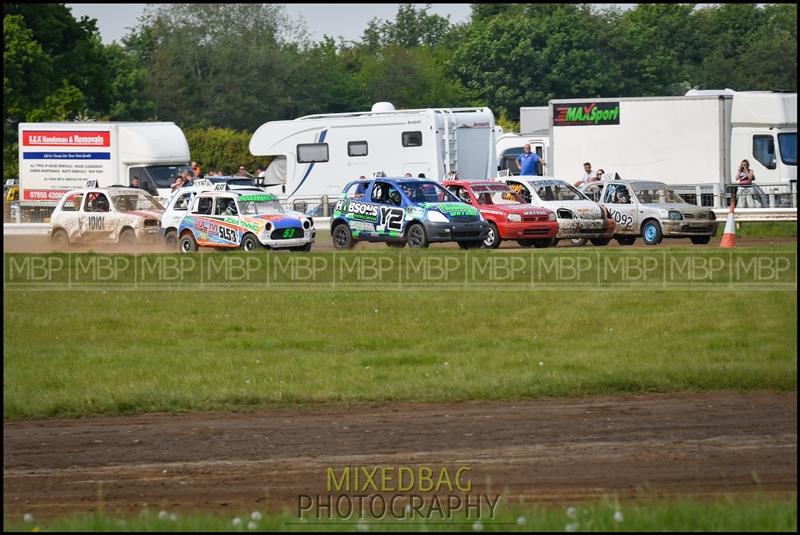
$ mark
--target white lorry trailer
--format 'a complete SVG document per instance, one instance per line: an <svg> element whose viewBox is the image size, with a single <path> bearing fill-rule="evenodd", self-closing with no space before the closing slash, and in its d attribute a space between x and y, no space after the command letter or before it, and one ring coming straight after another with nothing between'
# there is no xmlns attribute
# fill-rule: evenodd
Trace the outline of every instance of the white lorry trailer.
<svg viewBox="0 0 800 535"><path fill-rule="evenodd" d="M742 159L749 159L758 184L768 193L776 192L779 205L794 202L791 192L796 192L797 164L797 94L767 92L703 91L691 90L684 96L670 97L616 98L550 100L546 122L541 107L521 108L521 134L516 134L518 148L526 142L542 146L548 174L576 181L583 175L583 162L589 161L595 170L600 168L626 179L663 181L685 193L701 189L711 197L712 188L717 197L737 184L733 178ZM511 141L506 138L503 151L497 150L502 163L502 153L515 150Z"/></svg>
<svg viewBox="0 0 800 535"><path fill-rule="evenodd" d="M19 198L22 211L38 208L53 208L66 191L85 186L88 180L96 180L99 188L117 185L128 186L133 176L138 176L145 189L156 191L159 197L166 198L170 191L170 185L179 173L189 169L190 154L187 140L179 127L172 122L58 122L54 123L19 123Z"/></svg>
<svg viewBox="0 0 800 535"><path fill-rule="evenodd" d="M466 108L397 110L389 103L376 103L369 112L363 112L311 115L288 121L274 121L263 124L252 136L249 146L252 155L271 157L272 161L266 170L264 184L277 189L276 193L291 201L325 196L337 198L345 184L361 176L370 177L381 171L390 176L402 176L407 173L417 178L421 173L430 179L443 180L453 173L468 179L485 179L495 175L494 115L489 108Z"/></svg>

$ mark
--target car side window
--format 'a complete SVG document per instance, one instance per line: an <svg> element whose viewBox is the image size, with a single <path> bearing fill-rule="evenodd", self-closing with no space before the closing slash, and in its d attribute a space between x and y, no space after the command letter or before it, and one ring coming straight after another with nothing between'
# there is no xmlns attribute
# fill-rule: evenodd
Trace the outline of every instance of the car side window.
<svg viewBox="0 0 800 535"><path fill-rule="evenodd" d="M618 204L631 204L630 194L626 185L620 184L613 184L608 186L605 194L604 201L605 203Z"/></svg>
<svg viewBox="0 0 800 535"><path fill-rule="evenodd" d="M98 192L92 192L87 195L84 210L87 212L100 212L102 213L111 211L108 199L105 194Z"/></svg>
<svg viewBox="0 0 800 535"><path fill-rule="evenodd" d="M463 203L471 204L471 200L468 192L466 188L462 186L448 186L447 189L452 193L458 197Z"/></svg>
<svg viewBox="0 0 800 535"><path fill-rule="evenodd" d="M211 215L211 212L213 204L213 198L207 197L200 197L198 200L196 209L194 213L202 215Z"/></svg>
<svg viewBox="0 0 800 535"><path fill-rule="evenodd" d="M521 197L525 203L530 203L532 198L530 193L526 187L522 184L518 182L514 181L508 181L507 183L511 189Z"/></svg>
<svg viewBox="0 0 800 535"><path fill-rule="evenodd" d="M233 198L226 198L217 198L216 201L214 211L214 215L225 216L230 216L238 214L235 201Z"/></svg>
<svg viewBox="0 0 800 535"><path fill-rule="evenodd" d="M83 193L75 193L77 194L70 195L65 201L62 206L62 211L69 212L75 212L80 210L80 206L83 199Z"/></svg>
<svg viewBox="0 0 800 535"><path fill-rule="evenodd" d="M173 207L173 210L182 211L188 210L192 195L191 193L180 194Z"/></svg>

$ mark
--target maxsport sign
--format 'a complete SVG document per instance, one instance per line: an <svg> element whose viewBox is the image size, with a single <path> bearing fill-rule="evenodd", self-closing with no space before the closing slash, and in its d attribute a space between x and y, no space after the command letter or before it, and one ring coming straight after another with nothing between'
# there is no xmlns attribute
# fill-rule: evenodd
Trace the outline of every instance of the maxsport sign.
<svg viewBox="0 0 800 535"><path fill-rule="evenodd" d="M587 102L585 103L553 104L553 126L571 126L594 125L612 125L619 124L620 114L620 102Z"/></svg>

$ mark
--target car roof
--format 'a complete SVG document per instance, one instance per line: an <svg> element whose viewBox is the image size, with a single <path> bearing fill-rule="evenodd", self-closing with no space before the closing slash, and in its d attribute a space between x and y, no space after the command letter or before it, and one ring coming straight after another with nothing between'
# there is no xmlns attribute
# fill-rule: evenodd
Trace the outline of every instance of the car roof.
<svg viewBox="0 0 800 535"><path fill-rule="evenodd" d="M65 196L75 194L94 193L125 194L133 194L138 193L147 194L147 192L139 188L132 188L125 186L110 186L112 187L84 188L71 190L64 194Z"/></svg>
<svg viewBox="0 0 800 535"><path fill-rule="evenodd" d="M274 194L265 192L256 188L251 189L223 190L208 189L199 193L205 196L219 197L231 195L235 196L250 195L261 195L273 197L277 200L277 196Z"/></svg>

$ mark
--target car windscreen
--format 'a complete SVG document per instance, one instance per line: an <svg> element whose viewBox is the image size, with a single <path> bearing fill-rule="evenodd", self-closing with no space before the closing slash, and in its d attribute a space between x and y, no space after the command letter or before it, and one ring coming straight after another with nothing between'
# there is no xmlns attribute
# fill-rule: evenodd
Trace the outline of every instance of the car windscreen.
<svg viewBox="0 0 800 535"><path fill-rule="evenodd" d="M509 205L524 204L522 200L505 184L494 184L490 185L473 185L472 190L480 205Z"/></svg>
<svg viewBox="0 0 800 535"><path fill-rule="evenodd" d="M543 201L575 201L586 200L586 197L573 186L566 182L561 180L539 180L530 182L531 186L536 194Z"/></svg>
<svg viewBox="0 0 800 535"><path fill-rule="evenodd" d="M418 203L425 202L462 202L461 200L437 183L428 181L418 181L412 182L400 182L400 186L411 201Z"/></svg>
<svg viewBox="0 0 800 535"><path fill-rule="evenodd" d="M668 190L663 184L651 183L642 183L638 184L635 183L630 185L639 202L643 204L656 204L669 203L676 204L685 202L682 198L671 190Z"/></svg>
<svg viewBox="0 0 800 535"><path fill-rule="evenodd" d="M122 212L127 212L143 210L163 210L163 206L153 197L143 192L125 193L111 194L111 201L117 211Z"/></svg>
<svg viewBox="0 0 800 535"><path fill-rule="evenodd" d="M260 215L267 214L284 213L283 208L276 196L269 194L250 194L239 196L240 215Z"/></svg>

